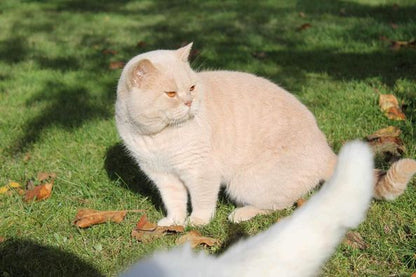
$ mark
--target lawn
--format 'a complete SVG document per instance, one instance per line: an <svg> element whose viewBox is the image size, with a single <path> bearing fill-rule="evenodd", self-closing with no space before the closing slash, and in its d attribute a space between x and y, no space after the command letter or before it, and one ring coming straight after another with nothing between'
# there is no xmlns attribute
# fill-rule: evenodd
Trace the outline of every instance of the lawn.
<svg viewBox="0 0 416 277"><path fill-rule="evenodd" d="M176 235L165 237L146 243L140 243L131 238L130 232L142 214L131 213L119 224L107 223L80 230L71 224L79 208L110 210L145 209L149 219L155 221L163 216L163 206L158 195L123 149L115 128L114 107L117 81L121 71L120 64L138 53L161 48L176 48L188 42L194 41L192 65L195 69L225 69L251 72L269 78L292 92L313 111L321 128L336 152L348 140L364 137L391 124L401 129L401 137L406 148L404 157L416 157L416 52L414 45L391 47L393 41L408 42L416 38L416 2L411 0L310 1L161 1L59 0L53 1L1 0L0 8L0 187L12 181L25 185L29 180L35 180L39 171L56 173L52 196L44 201L25 203L17 192L0 194L0 276L113 276L132 262L157 250L175 246ZM406 193L393 202L373 201L366 221L357 229L367 246L362 249L342 243L322 271L322 276L409 276L416 271L416 183L414 177ZM266 229L278 219L291 213L294 208L264 216L239 224L230 224L226 216L235 206L221 194L216 217L208 226L198 229L202 234L220 239L221 245L205 250L215 254L221 253L238 239L256 234ZM393 94L398 98L407 117L406 121L393 121L384 116L377 105L380 94ZM377 166L385 168L388 164L382 160Z"/></svg>

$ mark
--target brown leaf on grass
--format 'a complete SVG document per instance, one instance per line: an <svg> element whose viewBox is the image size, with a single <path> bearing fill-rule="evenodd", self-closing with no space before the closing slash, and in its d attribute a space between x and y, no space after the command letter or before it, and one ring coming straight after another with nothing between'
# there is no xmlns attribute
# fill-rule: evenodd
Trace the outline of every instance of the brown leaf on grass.
<svg viewBox="0 0 416 277"><path fill-rule="evenodd" d="M0 236L0 243L4 243L2 242L6 241L6 238L2 236Z"/></svg>
<svg viewBox="0 0 416 277"><path fill-rule="evenodd" d="M397 99L394 95L390 94L380 94L379 99L379 104L380 108L389 119L396 120L405 120L406 118L405 114L402 111L400 107Z"/></svg>
<svg viewBox="0 0 416 277"><path fill-rule="evenodd" d="M184 232L184 227L179 225L165 226L159 226L155 223L148 221L147 216L143 215L140 219L131 233L131 236L141 242L147 243L156 239L164 236L170 234L180 233Z"/></svg>
<svg viewBox="0 0 416 277"><path fill-rule="evenodd" d="M34 187L32 190L27 190L24 197L24 201L28 202L34 200L39 201L43 200L48 199L51 195L53 184L53 182L44 184Z"/></svg>
<svg viewBox="0 0 416 277"><path fill-rule="evenodd" d="M302 206L302 204L303 206L305 202L306 204L306 200L302 198L301 198L297 200L296 203L296 207L298 208Z"/></svg>
<svg viewBox="0 0 416 277"><path fill-rule="evenodd" d="M31 158L31 155L29 152L25 154L23 158L23 160L26 164Z"/></svg>
<svg viewBox="0 0 416 277"><path fill-rule="evenodd" d="M390 48L393 50L398 50L402 48L412 48L416 47L416 40L404 41L395 40L391 40Z"/></svg>
<svg viewBox="0 0 416 277"><path fill-rule="evenodd" d="M189 56L189 59L192 60L196 57L200 55L201 51L200 53L200 50L196 49L191 49Z"/></svg>
<svg viewBox="0 0 416 277"><path fill-rule="evenodd" d="M388 127L377 130L376 132L366 137L368 141L381 140L392 140L396 141L400 135L401 134L401 130L397 127L393 126L388 126Z"/></svg>
<svg viewBox="0 0 416 277"><path fill-rule="evenodd" d="M412 273L411 277L416 277L416 272L415 272L413 273Z"/></svg>
<svg viewBox="0 0 416 277"><path fill-rule="evenodd" d="M118 69L122 69L124 67L125 63L121 61L112 61L111 63L110 61L109 68L109 69L114 70Z"/></svg>
<svg viewBox="0 0 416 277"><path fill-rule="evenodd" d="M105 49L101 51L103 52L102 53L106 55L116 55L118 52L116 50L110 49Z"/></svg>
<svg viewBox="0 0 416 277"><path fill-rule="evenodd" d="M299 17L303 18L307 17L306 16L304 12L299 12L298 16L299 14Z"/></svg>
<svg viewBox="0 0 416 277"><path fill-rule="evenodd" d="M33 190L35 186L34 181L31 179L30 179L26 182L25 189L28 190Z"/></svg>
<svg viewBox="0 0 416 277"><path fill-rule="evenodd" d="M91 226L109 221L119 223L124 220L125 217L128 212L144 212L144 210L133 210L111 211L100 211L92 209L80 209L77 213L73 222L73 224L80 228L86 228Z"/></svg>
<svg viewBox="0 0 416 277"><path fill-rule="evenodd" d="M303 31L312 27L313 26L309 23L305 23L303 24L297 28L297 31Z"/></svg>
<svg viewBox="0 0 416 277"><path fill-rule="evenodd" d="M147 220L147 216L144 214L137 223L136 225L136 229L143 231L154 231L157 227L158 225L155 223L151 222Z"/></svg>
<svg viewBox="0 0 416 277"><path fill-rule="evenodd" d="M267 54L265 52L261 51L257 52L253 52L252 55L252 56L258 59L263 59L267 57Z"/></svg>
<svg viewBox="0 0 416 277"><path fill-rule="evenodd" d="M204 245L210 247L219 244L219 240L217 239L202 236L198 231L194 230L193 230L178 238L176 241L177 244L183 244L188 242L190 243L192 248L194 248L200 245Z"/></svg>
<svg viewBox="0 0 416 277"><path fill-rule="evenodd" d="M406 151L404 144L400 138L401 130L394 126L388 126L388 127L378 130L374 133L366 137L365 140L368 141L373 151L377 155L389 155L390 158L395 157L399 157Z"/></svg>
<svg viewBox="0 0 416 277"><path fill-rule="evenodd" d="M56 178L56 174L54 173L43 172L39 172L37 176L37 180L40 182L50 179L54 179Z"/></svg>
<svg viewBox="0 0 416 277"><path fill-rule="evenodd" d="M382 41L388 42L390 43L389 46L391 50L399 50L403 48L415 48L416 46L416 39L412 39L407 41L397 40L392 40L385 36L381 36L378 38ZM392 22L391 27L394 29L398 28L398 25L397 25L393 23Z"/></svg>
<svg viewBox="0 0 416 277"><path fill-rule="evenodd" d="M142 41L138 41L136 45L138 48L142 48L146 46L148 44L146 42Z"/></svg>
<svg viewBox="0 0 416 277"><path fill-rule="evenodd" d="M354 231L350 231L348 232L347 232L346 236L343 242L351 247L357 249L364 250L369 247L360 234L360 233Z"/></svg>
<svg viewBox="0 0 416 277"><path fill-rule="evenodd" d="M0 194L5 194L13 190L20 191L22 191L21 186L19 183L11 181L7 185L0 187Z"/></svg>

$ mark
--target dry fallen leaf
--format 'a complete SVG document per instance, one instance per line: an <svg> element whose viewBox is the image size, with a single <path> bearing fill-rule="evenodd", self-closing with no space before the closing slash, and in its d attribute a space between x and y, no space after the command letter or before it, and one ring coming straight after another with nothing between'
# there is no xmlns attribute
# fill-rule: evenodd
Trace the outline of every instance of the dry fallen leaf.
<svg viewBox="0 0 416 277"><path fill-rule="evenodd" d="M136 229L143 231L154 231L157 227L158 225L155 223L151 222L147 220L147 217L144 213L136 225Z"/></svg>
<svg viewBox="0 0 416 277"><path fill-rule="evenodd" d="M380 108L385 114L389 119L396 120L405 120L406 118L405 114L404 114L399 106L398 100L397 99L394 95L390 94L380 94L379 100L379 104Z"/></svg>
<svg viewBox="0 0 416 277"><path fill-rule="evenodd" d="M0 236L0 243L4 243L2 242L6 241L6 238L2 236Z"/></svg>
<svg viewBox="0 0 416 277"><path fill-rule="evenodd" d="M403 41L397 40L392 40L388 39L386 40L390 42L390 49L395 50L399 50L403 48L412 48L416 47L416 40Z"/></svg>
<svg viewBox="0 0 416 277"><path fill-rule="evenodd" d="M20 190L21 185L19 183L15 182L11 181L13 182L9 182L7 185L0 187L0 194L4 194L8 192L13 189Z"/></svg>
<svg viewBox="0 0 416 277"><path fill-rule="evenodd" d="M296 29L299 31L303 31L310 28L311 27L313 26L309 23L305 23L303 24L299 27Z"/></svg>
<svg viewBox="0 0 416 277"><path fill-rule="evenodd" d="M383 140L385 139L390 140L390 138L397 138L400 136L401 132L401 131L398 127L392 126L388 126L388 127L377 130L376 132L366 137L369 141L378 140Z"/></svg>
<svg viewBox="0 0 416 277"><path fill-rule="evenodd" d="M114 62L110 62L109 69L115 70L118 69L122 69L124 67L125 63L121 61L112 61Z"/></svg>
<svg viewBox="0 0 416 277"><path fill-rule="evenodd" d="M305 199L301 198L297 200L296 203L296 207L298 208L302 206L306 201Z"/></svg>
<svg viewBox="0 0 416 277"><path fill-rule="evenodd" d="M39 201L44 200L50 197L51 195L53 184L53 182L49 183L43 184L35 187L31 190L26 191L24 199L26 202L34 200Z"/></svg>
<svg viewBox="0 0 416 277"><path fill-rule="evenodd" d="M136 239L141 242L146 243L169 234L181 233L184 232L184 227L179 225L165 226L159 226L155 223L148 221L146 215L143 215L138 222L135 227L132 231L131 235Z"/></svg>
<svg viewBox="0 0 416 277"><path fill-rule="evenodd" d="M368 246L366 242L365 242L360 234L360 233L353 231L349 231L351 232L347 232L346 236L343 242L353 248L363 250L367 248Z"/></svg>
<svg viewBox="0 0 416 277"><path fill-rule="evenodd" d="M140 48L142 48L146 46L147 44L147 43L143 41L138 41L140 42L137 42L136 46Z"/></svg>
<svg viewBox="0 0 416 277"><path fill-rule="evenodd" d="M92 209L80 209L77 213L74 220L73 224L80 228L86 228L91 226L109 221L119 223L123 220L127 213L128 212L144 212L144 210L133 210L111 211L100 211Z"/></svg>
<svg viewBox="0 0 416 277"><path fill-rule="evenodd" d="M105 49L101 51L103 52L102 53L106 55L116 55L118 52L116 50L110 49Z"/></svg>
<svg viewBox="0 0 416 277"><path fill-rule="evenodd" d="M265 52L261 51L259 52L254 52L252 53L253 57L260 59L263 59L267 57L267 54Z"/></svg>
<svg viewBox="0 0 416 277"><path fill-rule="evenodd" d="M306 16L304 12L299 12L298 16L299 14L299 17L303 18L307 17Z"/></svg>
<svg viewBox="0 0 416 277"><path fill-rule="evenodd" d="M394 126L388 126L388 127L378 130L374 133L370 135L365 138L369 143L372 148L373 152L377 155L389 156L389 158L397 158L401 156L406 150L404 144L400 138L401 130Z"/></svg>
<svg viewBox="0 0 416 277"><path fill-rule="evenodd" d="M35 186L34 181L31 179L29 179L26 183L25 187L26 191L31 190L33 190Z"/></svg>
<svg viewBox="0 0 416 277"><path fill-rule="evenodd" d="M416 277L416 272L415 272L413 273L412 273L411 277Z"/></svg>
<svg viewBox="0 0 416 277"><path fill-rule="evenodd" d="M205 245L209 247L211 247L217 244L219 244L219 240L217 239L202 236L198 231L194 230L193 230L178 238L176 241L177 244L183 244L188 242L190 243L192 248L194 248L200 245Z"/></svg>
<svg viewBox="0 0 416 277"><path fill-rule="evenodd" d="M56 174L54 173L43 172L39 172L37 176L37 180L40 182L50 179L54 179L56 178Z"/></svg>
<svg viewBox="0 0 416 277"><path fill-rule="evenodd" d="M26 164L31 158L31 155L29 152L25 154L23 158L23 160Z"/></svg>

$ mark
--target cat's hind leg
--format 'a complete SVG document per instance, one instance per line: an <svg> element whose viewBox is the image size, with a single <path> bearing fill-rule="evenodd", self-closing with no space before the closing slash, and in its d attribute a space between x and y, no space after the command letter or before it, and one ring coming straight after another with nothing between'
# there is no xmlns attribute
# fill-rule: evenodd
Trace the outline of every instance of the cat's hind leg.
<svg viewBox="0 0 416 277"><path fill-rule="evenodd" d="M263 209L258 208L253 206L247 205L248 206L239 207L234 210L228 217L228 220L234 223L238 223L244 221L246 221L258 215L264 215L273 212L273 210Z"/></svg>

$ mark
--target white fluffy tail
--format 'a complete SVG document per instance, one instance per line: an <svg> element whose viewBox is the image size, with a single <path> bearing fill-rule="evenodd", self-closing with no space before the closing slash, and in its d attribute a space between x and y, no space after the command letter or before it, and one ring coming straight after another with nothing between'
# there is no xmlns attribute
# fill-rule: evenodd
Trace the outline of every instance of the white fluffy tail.
<svg viewBox="0 0 416 277"><path fill-rule="evenodd" d="M220 259L223 263L224 268L232 275L239 276L309 276L314 275L331 254L341 240L348 229L356 227L365 217L373 192L373 158L369 147L361 142L351 142L344 146L340 153L336 169L331 179L323 185L322 189L290 217L284 219L267 231L253 238L238 244L223 255Z"/></svg>
<svg viewBox="0 0 416 277"><path fill-rule="evenodd" d="M356 227L364 218L373 194L373 160L369 147L360 142L353 142L346 145L340 153L337 166L334 174L321 190L291 216L282 220L265 232L247 240L241 241L218 258L202 254L194 254L189 246L176 249L172 251L159 253L131 267L123 276L268 276L314 276L333 251L349 228Z"/></svg>

